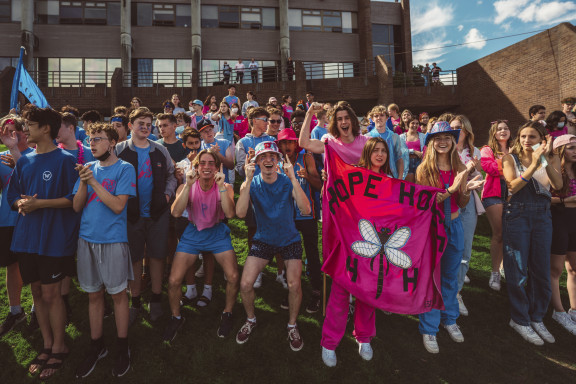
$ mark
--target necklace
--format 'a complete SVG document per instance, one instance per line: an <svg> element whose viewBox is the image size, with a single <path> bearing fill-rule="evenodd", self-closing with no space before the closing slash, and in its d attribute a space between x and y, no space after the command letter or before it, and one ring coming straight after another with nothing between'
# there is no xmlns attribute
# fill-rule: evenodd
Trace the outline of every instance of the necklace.
<svg viewBox="0 0 576 384"><path fill-rule="evenodd" d="M84 149L83 145L81 141L77 140L78 152L77 158L78 162L78 163L83 165L85 163L84 156ZM63 144L59 142L58 146L59 148L64 149L65 149Z"/></svg>

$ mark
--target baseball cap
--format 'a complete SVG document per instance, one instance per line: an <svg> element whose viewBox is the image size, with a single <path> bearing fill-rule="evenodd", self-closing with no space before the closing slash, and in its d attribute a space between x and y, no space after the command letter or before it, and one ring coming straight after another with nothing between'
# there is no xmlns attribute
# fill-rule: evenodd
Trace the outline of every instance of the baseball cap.
<svg viewBox="0 0 576 384"><path fill-rule="evenodd" d="M556 149L560 147L568 144L573 141L576 141L576 136L571 134L566 134L564 135L558 136L558 137L554 139L553 145L553 149Z"/></svg>
<svg viewBox="0 0 576 384"><path fill-rule="evenodd" d="M192 104L196 104L199 105L203 107L204 105L202 101L198 99L197 99L193 101Z"/></svg>
<svg viewBox="0 0 576 384"><path fill-rule="evenodd" d="M203 119L199 121L196 126L197 130L200 132L204 129L209 127L213 127L214 126L210 120L206 119Z"/></svg>

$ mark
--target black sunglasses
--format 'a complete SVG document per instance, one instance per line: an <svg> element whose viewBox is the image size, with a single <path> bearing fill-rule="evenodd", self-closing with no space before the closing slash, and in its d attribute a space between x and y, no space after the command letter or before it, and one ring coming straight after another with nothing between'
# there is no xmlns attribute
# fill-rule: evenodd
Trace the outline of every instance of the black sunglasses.
<svg viewBox="0 0 576 384"><path fill-rule="evenodd" d="M273 119L269 119L268 121L273 124L280 124L282 121L282 119L275 120Z"/></svg>

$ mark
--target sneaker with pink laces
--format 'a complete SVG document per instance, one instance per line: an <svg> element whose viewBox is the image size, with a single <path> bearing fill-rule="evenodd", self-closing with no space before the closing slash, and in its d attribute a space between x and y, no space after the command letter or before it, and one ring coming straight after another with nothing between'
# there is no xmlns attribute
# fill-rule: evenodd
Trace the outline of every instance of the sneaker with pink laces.
<svg viewBox="0 0 576 384"><path fill-rule="evenodd" d="M293 326L295 327L288 327L288 338L290 346L290 348L294 351L300 351L303 347L304 344L302 338L299 333L298 326Z"/></svg>
<svg viewBox="0 0 576 384"><path fill-rule="evenodd" d="M251 321L247 320L243 326L241 328L237 334L236 339L237 344L242 344L248 341L250 335L253 330L256 326L257 323L255 321Z"/></svg>

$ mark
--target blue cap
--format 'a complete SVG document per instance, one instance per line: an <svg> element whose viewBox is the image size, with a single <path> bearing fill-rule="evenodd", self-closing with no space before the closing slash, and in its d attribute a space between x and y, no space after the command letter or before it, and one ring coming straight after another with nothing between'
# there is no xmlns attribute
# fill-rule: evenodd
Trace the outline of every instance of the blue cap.
<svg viewBox="0 0 576 384"><path fill-rule="evenodd" d="M430 140L435 135L442 133L446 133L450 134L454 136L457 143L459 138L460 130L455 130L451 128L449 123L445 121L440 121L435 123L430 131L426 134L425 139L425 145L427 145Z"/></svg>
<svg viewBox="0 0 576 384"><path fill-rule="evenodd" d="M203 102L198 99L197 99L193 101L193 104L195 104L199 105L203 107L204 106Z"/></svg>

